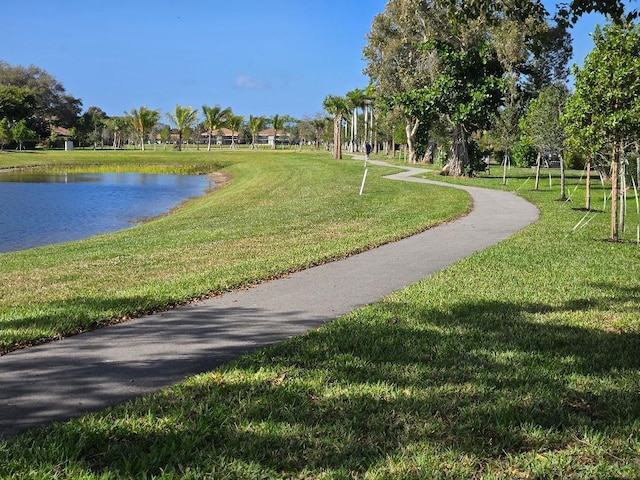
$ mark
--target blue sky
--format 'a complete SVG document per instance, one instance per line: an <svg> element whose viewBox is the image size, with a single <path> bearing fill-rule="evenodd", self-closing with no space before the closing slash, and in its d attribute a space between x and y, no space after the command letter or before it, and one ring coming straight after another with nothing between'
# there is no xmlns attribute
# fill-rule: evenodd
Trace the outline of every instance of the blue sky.
<svg viewBox="0 0 640 480"><path fill-rule="evenodd" d="M354 88L365 88L369 80L363 74L362 50L374 16L384 10L386 0L261 0L128 0L93 1L81 0L12 0L2 7L3 26L0 59L12 65L36 65L56 77L71 95L82 99L84 108L97 105L112 117L144 105L165 112L172 111L176 104L200 109L203 104L229 106L239 115L289 115L300 118L322 112L322 102L327 94L343 95ZM581 20L574 29L574 59L579 65L593 46L589 35L596 23L603 23L602 16L592 15Z"/></svg>

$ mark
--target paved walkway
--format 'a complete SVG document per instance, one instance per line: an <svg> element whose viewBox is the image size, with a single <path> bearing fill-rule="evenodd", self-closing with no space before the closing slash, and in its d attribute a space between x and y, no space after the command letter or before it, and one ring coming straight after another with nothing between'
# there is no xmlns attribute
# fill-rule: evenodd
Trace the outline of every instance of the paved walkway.
<svg viewBox="0 0 640 480"><path fill-rule="evenodd" d="M178 382L191 375L210 370L245 352L306 332L361 306L380 300L388 294L444 268L458 260L507 238L538 218L538 210L532 205L509 192L447 185L467 190L473 198L474 208L469 215L414 236L349 258L293 274L285 278L194 304L43 345L14 352L0 357L0 437L10 437L29 428L73 417L155 391ZM422 183L439 183L412 177L423 169L407 168L387 178Z"/></svg>

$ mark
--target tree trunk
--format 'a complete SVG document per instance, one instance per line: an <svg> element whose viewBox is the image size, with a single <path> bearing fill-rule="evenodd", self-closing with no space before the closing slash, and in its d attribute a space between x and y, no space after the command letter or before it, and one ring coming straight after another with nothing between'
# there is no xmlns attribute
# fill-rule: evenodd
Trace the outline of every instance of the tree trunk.
<svg viewBox="0 0 640 480"><path fill-rule="evenodd" d="M510 165L510 154L509 150L505 150L505 155L503 161L503 175L502 184L506 186L507 180L506 182L506 177L508 165Z"/></svg>
<svg viewBox="0 0 640 480"><path fill-rule="evenodd" d="M420 122L418 119L414 120L412 125L410 122L413 120L408 119L405 124L405 131L407 139L407 143L409 154L408 162L412 164L417 163L417 153L415 147L415 138Z"/></svg>
<svg viewBox="0 0 640 480"><path fill-rule="evenodd" d="M613 146L611 180L611 234L610 239L613 241L619 241L618 218L618 206L619 184L620 147L618 141L614 141Z"/></svg>
<svg viewBox="0 0 640 480"><path fill-rule="evenodd" d="M463 176L465 169L469 164L469 157L468 153L465 129L463 125L459 124L454 127L452 140L449 153L448 174L452 176Z"/></svg>
<svg viewBox="0 0 640 480"><path fill-rule="evenodd" d="M586 175L585 198L585 208L588 212L590 209L590 203L591 197L590 188L591 166L591 158L587 159L586 171Z"/></svg>
<svg viewBox="0 0 640 480"><path fill-rule="evenodd" d="M542 158L542 151L538 149L538 153L536 161L536 166L535 181L534 190L538 191L539 187L539 181L540 173Z"/></svg>
<svg viewBox="0 0 640 480"><path fill-rule="evenodd" d="M342 159L342 146L341 144L342 140L341 135L341 130L342 116L337 114L334 118L334 140L333 155L334 159Z"/></svg>
<svg viewBox="0 0 640 480"><path fill-rule="evenodd" d="M640 142L636 141L636 185L640 185Z"/></svg>
<svg viewBox="0 0 640 480"><path fill-rule="evenodd" d="M561 188L560 195L561 193L559 200L564 201L568 200L567 199L566 194L566 180L565 175L564 160L561 154L559 156L560 165L561 181Z"/></svg>

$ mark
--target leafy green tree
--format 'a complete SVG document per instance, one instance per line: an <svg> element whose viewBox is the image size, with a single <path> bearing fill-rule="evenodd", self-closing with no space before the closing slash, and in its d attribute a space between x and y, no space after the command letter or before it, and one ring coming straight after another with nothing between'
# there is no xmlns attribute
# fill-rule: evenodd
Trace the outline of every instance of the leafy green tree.
<svg viewBox="0 0 640 480"><path fill-rule="evenodd" d="M595 12L601 13L617 21L631 21L638 18L638 10L627 10L624 2L620 0L571 0L570 2L564 3L559 3L559 9L556 16L566 24L575 23L582 15Z"/></svg>
<svg viewBox="0 0 640 480"><path fill-rule="evenodd" d="M11 128L10 130L9 120L6 118L0 118L0 150L4 150L4 146L9 143L12 139Z"/></svg>
<svg viewBox="0 0 640 480"><path fill-rule="evenodd" d="M146 106L142 106L139 110L132 109L128 116L132 129L138 137L141 143L141 150L145 151L145 141L146 141L150 131L154 128L158 121L160 116L159 110L149 110Z"/></svg>
<svg viewBox="0 0 640 480"><path fill-rule="evenodd" d="M13 139L17 142L18 146L18 150L22 150L24 143L29 142L34 142L37 140L37 136L36 132L28 128L25 118L15 124L11 130Z"/></svg>
<svg viewBox="0 0 640 480"><path fill-rule="evenodd" d="M202 105L202 110L204 117L204 125L208 134L207 150L211 151L211 139L213 132L220 129L225 123L232 112L230 107L223 108L219 105L215 105L213 108L206 105Z"/></svg>
<svg viewBox="0 0 640 480"><path fill-rule="evenodd" d="M69 95L62 84L47 72L33 65L28 67L18 66L12 66L0 60L0 86L25 87L35 94L34 112L29 123L31 128L36 131L39 138L43 139L49 137L51 125L66 127L73 127L80 113L82 104L81 100Z"/></svg>
<svg viewBox="0 0 640 480"><path fill-rule="evenodd" d="M0 118L6 118L10 123L14 123L20 120L27 120L34 116L37 102L36 93L28 87L20 87L9 85L0 85Z"/></svg>
<svg viewBox="0 0 640 480"><path fill-rule="evenodd" d="M441 28L443 19L442 10L434 1L414 0L389 0L383 12L374 18L370 31L367 35L367 44L362 53L367 62L364 72L368 75L375 90L382 110L385 115L402 115L409 153L409 162L414 163L418 160L416 136L420 128L420 122L427 125L421 131L428 131L431 123L437 114L432 101L425 92L432 83L430 68L433 58L422 47L424 43L436 37Z"/></svg>
<svg viewBox="0 0 640 480"><path fill-rule="evenodd" d="M333 116L333 155L334 159L342 159L342 123L349 110L349 107L346 98L332 95L328 95L323 102L323 107L327 112Z"/></svg>
<svg viewBox="0 0 640 480"><path fill-rule="evenodd" d="M128 136L131 129L131 123L126 116L116 116L105 119L105 126L110 131L113 141L112 143L113 149L118 149L123 148L124 143L124 139Z"/></svg>
<svg viewBox="0 0 640 480"><path fill-rule="evenodd" d="M512 156L515 166L522 168L528 168L536 164L536 162L538 155L538 149L525 138L524 138L514 143L512 150Z"/></svg>
<svg viewBox="0 0 640 480"><path fill-rule="evenodd" d="M524 88L534 95L544 87L558 83L566 83L569 75L569 62L573 54L572 37L566 27L556 24L547 23L544 27L540 28L536 35L536 40L531 47L532 54L521 67L526 74Z"/></svg>
<svg viewBox="0 0 640 480"><path fill-rule="evenodd" d="M177 104L173 113L168 113L167 117L172 124L176 127L178 134L177 150L182 151L182 145L183 137L187 131L193 127L197 121L198 111L189 106L187 107L183 107Z"/></svg>
<svg viewBox="0 0 640 480"><path fill-rule="evenodd" d="M95 106L93 106L88 108L76 124L76 130L79 135L96 149L98 143L102 141L102 134L106 125L107 115L103 110Z"/></svg>
<svg viewBox="0 0 640 480"><path fill-rule="evenodd" d="M611 241L618 241L623 226L624 218L619 210L620 200L624 192L620 190L619 174L624 140L635 138L640 130L640 43L640 26L630 23L608 24L604 29L597 28L593 35L594 49L586 56L582 69L575 67L575 92L569 101L569 107L565 121L568 125L568 131L574 135L574 141L580 144L593 141L595 147L607 144L611 146Z"/></svg>
<svg viewBox="0 0 640 480"><path fill-rule="evenodd" d="M593 106L584 101L583 96L574 94L569 97L565 106L565 112L562 119L567 137L567 145L571 152L583 156L586 160L585 208L587 211L591 210L591 173L592 167L598 163L596 159L606 157L605 150L606 141L604 138L601 131L592 120L594 113L592 110Z"/></svg>
<svg viewBox="0 0 640 480"><path fill-rule="evenodd" d="M562 154L566 139L566 135L562 118L566 101L569 95L568 88L564 84L559 83L543 88L537 98L533 99L529 104L528 110L521 123L521 129L526 139L538 149L538 156L536 170L535 190L539 188L539 176L541 160L544 156L555 156L560 159L561 177L561 195L560 200L566 200L564 165Z"/></svg>
<svg viewBox="0 0 640 480"><path fill-rule="evenodd" d="M460 48L446 41L432 41L427 43L427 47L437 55L438 64L429 96L434 97L438 111L446 118L452 127L453 132L449 156L448 174L455 176L471 173L471 164L468 148L470 134L481 129L488 128L491 117L502 103L503 79L504 71L495 53L487 41L476 46Z"/></svg>
<svg viewBox="0 0 640 480"><path fill-rule="evenodd" d="M166 145L170 142L172 133L169 125L163 125L159 132L161 142L162 142L164 146L164 150L166 150Z"/></svg>
<svg viewBox="0 0 640 480"><path fill-rule="evenodd" d="M540 2L519 2L516 9L511 2L460 2L456 0L390 0L383 14L376 16L363 53L368 62L365 69L388 112L400 111L404 116L410 163L418 160L418 151L430 142L415 138L421 131L423 136L429 134L433 126L442 116L449 124L452 135L448 170L452 175L459 175L470 170L468 148L469 139L475 131L487 128L489 119L494 117L501 100L504 72L522 72L519 68L531 54L531 45L535 34L544 24L545 9Z"/></svg>
<svg viewBox="0 0 640 480"><path fill-rule="evenodd" d="M249 130L251 134L252 139L251 148L255 150L257 143L257 138L259 133L264 127L267 121L266 117L260 116L256 116L250 115L249 120Z"/></svg>

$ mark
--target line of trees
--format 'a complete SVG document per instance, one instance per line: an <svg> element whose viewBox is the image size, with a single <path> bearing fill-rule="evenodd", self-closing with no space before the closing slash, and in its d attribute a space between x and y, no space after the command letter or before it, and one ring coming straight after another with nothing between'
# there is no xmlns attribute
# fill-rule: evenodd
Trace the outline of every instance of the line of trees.
<svg viewBox="0 0 640 480"><path fill-rule="evenodd" d="M38 145L49 147L60 145L63 139L69 138L81 146L122 148L126 145L134 143L144 150L146 144L159 142L165 145L172 143L178 151L186 141L200 144L205 137L210 151L212 141L219 142L221 128L231 129L231 147L237 146L239 142L249 143L255 148L258 142L258 132L271 127L275 132L271 148L276 148L279 142L294 144L312 144L317 150L324 141L328 120L322 113L312 118L297 119L287 115L276 115L271 118L250 115L248 119L234 114L230 107L223 108L218 105L211 107L203 105L201 110L186 106L176 105L175 109L162 116L159 110L143 106L129 111L120 116L109 116L97 106L90 106L83 114L81 100L68 94L62 84L45 71L35 66L12 66L0 60L0 149L11 148L32 148Z"/></svg>
<svg viewBox="0 0 640 480"><path fill-rule="evenodd" d="M566 199L564 172L565 162L578 166L595 167L612 182L611 200L612 204L611 239L618 240L623 224L625 191L640 184L639 142L640 122L640 36L636 22L638 11L626 12L624 3L617 1L594 2L578 0L563 5L552 19L540 1L526 0L460 2L449 0L389 0L383 13L375 16L363 53L371 83L365 92L357 90L342 96L328 95L323 107L334 118L334 158L341 158L343 148L357 149L372 141L374 150L395 151L389 144L400 143L407 145L409 162L433 162L437 156L444 162L443 174L471 175L487 166L486 158L491 155L502 162L505 183L507 167L513 161L520 166L536 166L535 189L538 189L540 169L544 163L557 162L561 172L561 201ZM567 87L572 46L568 28L581 14L595 10L608 15L608 24L594 33L595 48L587 58L582 69L574 67L575 87L571 90ZM367 98L367 114L357 112ZM365 127L358 129L358 115L364 119Z"/></svg>

